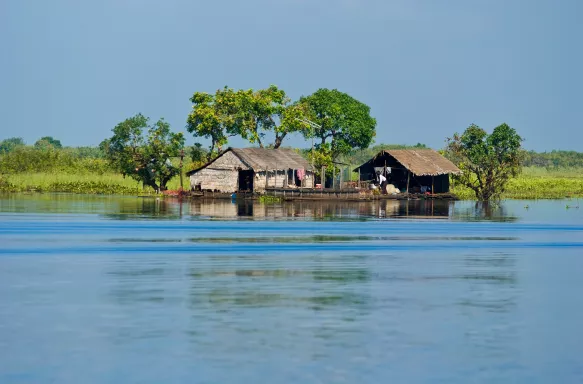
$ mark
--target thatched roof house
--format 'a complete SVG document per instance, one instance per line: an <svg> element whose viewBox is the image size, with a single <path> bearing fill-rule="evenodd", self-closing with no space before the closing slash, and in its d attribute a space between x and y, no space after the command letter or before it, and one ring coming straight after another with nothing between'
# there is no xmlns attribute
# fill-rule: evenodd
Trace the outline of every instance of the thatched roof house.
<svg viewBox="0 0 583 384"><path fill-rule="evenodd" d="M395 186L402 191L419 192L430 190L436 193L445 193L449 192L449 174L459 174L462 172L453 163L434 150L430 149L392 149L390 150L383 150L376 155L371 159L353 171L360 172L360 180L376 180L376 171L379 171L387 177L387 181Z"/></svg>
<svg viewBox="0 0 583 384"><path fill-rule="evenodd" d="M314 188L314 174L309 163L298 153L290 149L240 148L229 148L219 154L215 159L201 167L186 173L190 178L191 190L213 191L229 193L240 191L262 191L270 187L286 188L291 187L303 187Z"/></svg>

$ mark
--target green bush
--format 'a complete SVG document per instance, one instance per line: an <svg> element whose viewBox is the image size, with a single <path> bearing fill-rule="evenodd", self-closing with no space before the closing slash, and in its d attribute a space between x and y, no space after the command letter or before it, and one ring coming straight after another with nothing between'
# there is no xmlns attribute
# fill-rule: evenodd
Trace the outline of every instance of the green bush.
<svg viewBox="0 0 583 384"><path fill-rule="evenodd" d="M87 157L81 156L74 151L68 149L40 148L22 146L16 148L11 151L4 154L0 155L0 174L14 174L30 172L61 173L69 173L73 174L86 173L92 173L103 174L112 171L110 164L104 158Z"/></svg>

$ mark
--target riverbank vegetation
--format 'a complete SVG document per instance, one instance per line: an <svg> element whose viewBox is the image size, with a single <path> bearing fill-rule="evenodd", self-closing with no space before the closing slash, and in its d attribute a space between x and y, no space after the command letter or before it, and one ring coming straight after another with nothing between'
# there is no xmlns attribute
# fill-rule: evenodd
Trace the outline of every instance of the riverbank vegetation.
<svg viewBox="0 0 583 384"><path fill-rule="evenodd" d="M422 142L412 146L381 144L372 145L376 134L376 122L367 105L338 90L320 89L310 95L292 101L282 89L272 85L265 89L236 90L226 87L213 93L195 92L191 98L192 108L186 119L186 129L196 140L204 139L211 144L207 148L200 143L185 148L182 133L174 133L162 118L152 125L141 113L127 119L112 128L113 135L103 141L99 147L64 147L60 140L47 136L41 137L32 145L27 145L21 138L13 137L0 141L0 192L64 192L106 194L147 194L179 189L183 182L185 189L190 185L185 172L199 167L215 157L227 145L230 138L237 137L262 148L283 148L285 139L295 133L303 136L310 149L297 150L315 166L317 177L323 165L329 175L343 173L343 180L355 180L351 170L367 161L382 149L427 148ZM469 132L480 133L482 140L472 141L475 135L457 135L452 138L442 152L459 166L465 174L452 178L452 191L463 199L488 200L492 198L550 198L583 197L583 153L568 151L556 151L541 153L523 151L520 145L521 139L515 131L503 124L512 132L514 140L501 140L496 131L489 135L477 127Z"/></svg>
<svg viewBox="0 0 583 384"><path fill-rule="evenodd" d="M0 192L57 192L136 195L156 193L150 188L144 188L142 183L128 177L124 177L112 168L99 148L90 148L36 149L32 147L23 146L18 151L0 154ZM583 167L570 167L561 165L573 163L572 159L558 151L552 156L563 159L555 166L526 166L518 177L509 181L502 198L525 199L559 199L567 197L583 197ZM355 152L352 157L347 157L346 161L356 165L380 147L407 148L399 145L379 145L363 151ZM466 200L475 199L475 192L453 181L451 190L460 198ZM193 162L191 156L185 156L183 173L200 165L201 161ZM180 187L179 177L175 177L167 185L167 189L176 190ZM184 152L189 154L198 150L188 147ZM548 154L538 153L539 158L547 158ZM188 178L183 174L184 183L188 186ZM178 165L178 159L172 159L173 163ZM424 145L418 144L418 148Z"/></svg>

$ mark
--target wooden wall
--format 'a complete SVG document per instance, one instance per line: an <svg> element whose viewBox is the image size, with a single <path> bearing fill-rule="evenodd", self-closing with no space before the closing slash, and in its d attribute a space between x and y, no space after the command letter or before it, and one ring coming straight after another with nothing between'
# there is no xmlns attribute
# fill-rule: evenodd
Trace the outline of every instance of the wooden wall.
<svg viewBox="0 0 583 384"><path fill-rule="evenodd" d="M238 178L239 174L239 170L249 170L249 168L243 163L231 152L227 152L207 167L195 173L190 176L190 184L191 190L199 189L229 193L236 192L239 187ZM288 186L288 174L287 170L282 170L278 171L270 170L269 172L261 171L257 172L253 181L254 191L259 192L264 191L266 186L283 188ZM306 188L314 188L314 176L312 172L307 171L303 184ZM268 176L266 185L266 173Z"/></svg>
<svg viewBox="0 0 583 384"><path fill-rule="evenodd" d="M248 170L247 166L239 160L239 158L229 151L224 154L207 167L191 175L190 180L191 189L196 189L199 184L201 190L215 190L226 193L234 192L238 190L238 169Z"/></svg>

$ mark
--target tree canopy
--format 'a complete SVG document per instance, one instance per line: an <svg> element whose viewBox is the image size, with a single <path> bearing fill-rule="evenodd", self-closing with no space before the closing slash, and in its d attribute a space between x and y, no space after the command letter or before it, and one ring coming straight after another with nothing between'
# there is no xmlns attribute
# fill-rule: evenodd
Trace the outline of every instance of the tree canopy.
<svg viewBox="0 0 583 384"><path fill-rule="evenodd" d="M174 133L170 131L170 125L162 119L158 120L155 124L149 125L149 119L140 113L118 124L113 130L113 136L101 143L101 147L105 152L108 159L118 171L157 190L165 190L169 180L180 172L179 168L173 165L170 158L178 155L184 144L184 138L182 133Z"/></svg>
<svg viewBox="0 0 583 384"><path fill-rule="evenodd" d="M226 144L229 137L238 136L260 147L269 146L275 148L279 148L288 134L294 132L305 132L309 130L309 125L302 121L304 105L292 103L284 91L273 85L266 89L255 90L235 90L227 87L217 90L214 95L202 92L197 92L191 97L192 110L187 119L187 130L196 137L202 137L212 140L208 156L212 157ZM272 143L266 143L268 134L274 137Z"/></svg>
<svg viewBox="0 0 583 384"><path fill-rule="evenodd" d="M51 148L58 149L62 148L62 144L61 144L60 140L55 139L51 136L46 136L41 138L35 142L34 147L40 149L44 149Z"/></svg>
<svg viewBox="0 0 583 384"><path fill-rule="evenodd" d="M22 138L18 137L11 137L13 138L8 138L1 141L0 142L0 154L9 152L20 146L24 146L25 144L24 140Z"/></svg>
<svg viewBox="0 0 583 384"><path fill-rule="evenodd" d="M462 175L454 177L458 182L474 191L476 198L480 201L488 201L494 198L499 198L506 188L508 181L520 173L524 157L524 153L521 146L523 140L513 128L504 123L495 128L491 134L474 124L469 127L460 135L456 133L453 137L447 139L446 154L462 171Z"/></svg>
<svg viewBox="0 0 583 384"><path fill-rule="evenodd" d="M320 152L327 153L334 159L341 155L345 155L356 149L365 149L372 143L376 133L376 119L370 116L370 107L348 95L335 89L331 90L322 88L318 90L311 95L300 98L299 103L303 108L308 118L320 127L315 127L305 136L317 138L320 142L315 145Z"/></svg>

